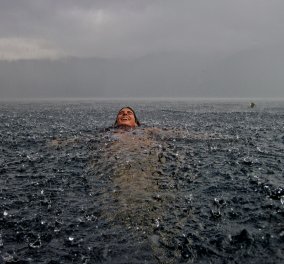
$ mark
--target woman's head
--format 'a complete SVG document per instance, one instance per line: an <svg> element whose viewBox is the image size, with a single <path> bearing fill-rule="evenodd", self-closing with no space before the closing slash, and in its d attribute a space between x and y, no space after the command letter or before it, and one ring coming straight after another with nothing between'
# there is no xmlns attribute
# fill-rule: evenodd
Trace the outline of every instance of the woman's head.
<svg viewBox="0 0 284 264"><path fill-rule="evenodd" d="M133 128L137 126L140 126L140 123L136 116L135 112L134 111L131 107L126 106L119 110L118 115L117 113L116 121L114 125L116 127L128 127Z"/></svg>

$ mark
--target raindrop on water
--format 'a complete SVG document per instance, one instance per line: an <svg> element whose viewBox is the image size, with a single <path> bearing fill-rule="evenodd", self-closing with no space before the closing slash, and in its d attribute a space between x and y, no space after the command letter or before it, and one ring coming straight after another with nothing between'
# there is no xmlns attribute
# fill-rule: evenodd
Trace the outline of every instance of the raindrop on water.
<svg viewBox="0 0 284 264"><path fill-rule="evenodd" d="M159 219L155 219L155 223L157 228L160 226Z"/></svg>
<svg viewBox="0 0 284 264"><path fill-rule="evenodd" d="M284 204L284 195L280 197L280 201L283 206Z"/></svg>
<svg viewBox="0 0 284 264"><path fill-rule="evenodd" d="M14 256L8 253L6 253L2 255L2 258L5 262L10 263L14 262Z"/></svg>
<svg viewBox="0 0 284 264"><path fill-rule="evenodd" d="M40 236L38 234L38 238L33 242L28 245L32 248L40 248L41 246L42 245Z"/></svg>

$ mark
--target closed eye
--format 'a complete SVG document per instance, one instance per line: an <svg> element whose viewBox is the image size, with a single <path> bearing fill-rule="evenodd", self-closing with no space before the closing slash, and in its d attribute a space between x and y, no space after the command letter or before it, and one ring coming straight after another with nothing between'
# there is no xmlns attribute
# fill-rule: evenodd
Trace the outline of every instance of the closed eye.
<svg viewBox="0 0 284 264"><path fill-rule="evenodd" d="M130 115L134 115L134 113L130 111L127 111L127 114ZM123 112L119 112L119 115L123 115L125 113Z"/></svg>

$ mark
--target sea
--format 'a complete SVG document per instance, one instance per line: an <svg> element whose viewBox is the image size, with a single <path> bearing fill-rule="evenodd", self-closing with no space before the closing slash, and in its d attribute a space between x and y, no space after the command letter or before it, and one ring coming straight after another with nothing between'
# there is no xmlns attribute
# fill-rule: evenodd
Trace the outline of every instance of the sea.
<svg viewBox="0 0 284 264"><path fill-rule="evenodd" d="M248 100L90 100L24 101L0 101L0 263L44 263L49 264L76 263L284 263L284 100L259 100L252 103ZM134 109L142 125L134 130L117 131L113 126L118 110L128 105Z"/></svg>

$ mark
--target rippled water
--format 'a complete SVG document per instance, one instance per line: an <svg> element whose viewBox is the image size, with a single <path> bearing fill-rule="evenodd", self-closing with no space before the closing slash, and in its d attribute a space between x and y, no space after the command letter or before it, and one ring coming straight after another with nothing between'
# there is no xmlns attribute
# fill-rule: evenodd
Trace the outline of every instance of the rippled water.
<svg viewBox="0 0 284 264"><path fill-rule="evenodd" d="M283 263L284 259L284 117L284 102L257 102L255 108L249 108L245 102L131 102L144 126L133 131L118 132L112 129L104 129L111 126L119 109L126 104L117 101L113 102L76 102L0 103L0 127L1 131L0 164L0 263L191 263Z"/></svg>

